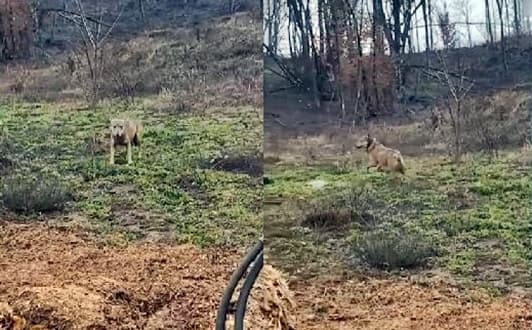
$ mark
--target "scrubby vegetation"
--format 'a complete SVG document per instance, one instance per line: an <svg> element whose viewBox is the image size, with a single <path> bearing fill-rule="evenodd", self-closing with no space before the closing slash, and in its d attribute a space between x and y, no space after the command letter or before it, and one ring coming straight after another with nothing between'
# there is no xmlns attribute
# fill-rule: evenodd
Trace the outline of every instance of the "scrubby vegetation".
<svg viewBox="0 0 532 330"><path fill-rule="evenodd" d="M1 193L3 205L9 210L19 213L27 214L46 213L54 211L63 211L66 205L71 199L71 194L61 181L44 177L29 178L13 177L4 179L4 187Z"/></svg>
<svg viewBox="0 0 532 330"><path fill-rule="evenodd" d="M427 240L421 236L407 233L396 232L388 230L381 230L364 233L356 238L353 244L354 254L369 265L379 269L407 269L414 268L426 265L427 259L435 254L430 244L423 240Z"/></svg>

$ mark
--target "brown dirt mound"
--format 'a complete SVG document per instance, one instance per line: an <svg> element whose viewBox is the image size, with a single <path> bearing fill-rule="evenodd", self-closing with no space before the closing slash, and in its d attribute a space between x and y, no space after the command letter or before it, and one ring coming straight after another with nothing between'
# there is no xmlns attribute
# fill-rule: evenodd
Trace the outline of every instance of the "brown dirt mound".
<svg viewBox="0 0 532 330"><path fill-rule="evenodd" d="M348 329L385 330L420 329L486 330L532 329L531 303L529 298L522 296L509 296L497 298L491 298L486 294L479 291L467 291L442 283L429 286L422 286L407 282L386 280L350 281L343 279L320 278L293 283L300 323L296 329Z"/></svg>
<svg viewBox="0 0 532 330"><path fill-rule="evenodd" d="M269 265L264 265L259 277L253 287L253 289L249 298L245 321L246 329L296 330L296 308L293 295L288 286L285 275L278 270ZM226 325L227 329L234 329L234 316L229 315ZM231 302L235 305L238 298L238 293L236 293Z"/></svg>
<svg viewBox="0 0 532 330"><path fill-rule="evenodd" d="M0 230L0 301L9 304L14 314L23 317L29 325L40 325L47 329L129 329L133 328L154 329L212 329L219 300L231 274L240 260L242 253L237 251L202 250L192 246L166 246L154 244L135 245L124 247L99 246L72 232L56 230L37 225L16 225L3 223Z"/></svg>

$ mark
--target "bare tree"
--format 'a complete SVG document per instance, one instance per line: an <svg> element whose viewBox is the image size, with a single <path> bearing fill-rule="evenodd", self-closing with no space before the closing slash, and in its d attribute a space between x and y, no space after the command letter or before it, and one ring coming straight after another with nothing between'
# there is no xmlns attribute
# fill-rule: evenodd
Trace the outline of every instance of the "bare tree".
<svg viewBox="0 0 532 330"><path fill-rule="evenodd" d="M458 0L455 2L455 6L457 10L462 16L464 20L466 31L468 48L473 46L472 36L472 32L471 28L472 24L471 19L471 0Z"/></svg>
<svg viewBox="0 0 532 330"><path fill-rule="evenodd" d="M503 65L506 72L508 70L508 66L506 54L506 45L504 28L503 9L503 5L502 0L495 0L497 5L498 12L500 24L500 36L501 40L500 40Z"/></svg>
<svg viewBox="0 0 532 330"><path fill-rule="evenodd" d="M264 0L265 2L263 10L263 18L265 35L267 39L266 41L270 49L273 53L277 55L278 51L279 44L281 17L281 0Z"/></svg>
<svg viewBox="0 0 532 330"><path fill-rule="evenodd" d="M80 41L80 46L76 51L76 57L81 67L86 69L89 85L84 88L87 100L91 105L95 105L101 98L101 86L105 65L105 49L106 43L122 14L123 7L111 24L102 24L104 13L99 5L97 8L99 19L89 21L85 8L81 0L75 0L78 12L77 15L72 15L70 19L77 29Z"/></svg>
<svg viewBox="0 0 532 330"><path fill-rule="evenodd" d="M443 44L446 50L455 47L457 39L455 24L451 22L450 14L447 8L446 4L444 4L443 9L437 13L438 24L440 31Z"/></svg>
<svg viewBox="0 0 532 330"><path fill-rule="evenodd" d="M430 26L431 22L429 20L429 11L428 2L424 1L422 5L423 16L425 32L425 42L426 60L427 68L430 64L430 60L431 40L431 35L429 32L429 28L432 32L432 27Z"/></svg>
<svg viewBox="0 0 532 330"><path fill-rule="evenodd" d="M430 42L430 49L434 49L434 45L433 26L433 22L432 17L433 11L432 0L426 0L427 5L428 17Z"/></svg>
<svg viewBox="0 0 532 330"><path fill-rule="evenodd" d="M452 154L456 163L460 162L463 151L462 146L463 127L464 119L464 108L463 104L464 100L475 83L468 79L465 75L466 68L462 65L461 59L459 59L458 67L459 71L458 74L451 72L448 65L448 61L445 53L439 53L439 60L442 70L432 72L431 75L437 79L448 91L447 97L444 100L445 113L441 115L447 117L451 125L452 131Z"/></svg>
<svg viewBox="0 0 532 330"><path fill-rule="evenodd" d="M519 36L521 33L521 16L520 12L521 8L521 1L519 0L513 0L513 4L514 24L515 34Z"/></svg>
<svg viewBox="0 0 532 330"><path fill-rule="evenodd" d="M492 19L490 11L490 4L489 0L485 0L485 7L486 23L486 27L490 43L493 44L494 40L494 36L492 28Z"/></svg>
<svg viewBox="0 0 532 330"><path fill-rule="evenodd" d="M404 84L403 67L403 56L411 30L411 25L412 19L417 10L425 3L425 0L419 0L416 4L416 0L391 0L391 18L387 17L383 0L373 0L373 4L374 18L377 24L382 27L385 36L390 47L391 53L395 68L396 90L400 99L401 95L401 88Z"/></svg>
<svg viewBox="0 0 532 330"><path fill-rule="evenodd" d="M142 25L145 26L145 13L144 4L144 0L138 0L138 6L139 12L141 19Z"/></svg>
<svg viewBox="0 0 532 330"><path fill-rule="evenodd" d="M0 2L0 60L8 60L16 58L24 58L29 56L31 47L33 40L33 23L31 6L29 1L25 0L5 0Z"/></svg>
<svg viewBox="0 0 532 330"><path fill-rule="evenodd" d="M532 88L530 88L528 94L529 94L529 98L527 104L527 117L528 127L526 135L524 144L529 148L532 147L531 142L532 144Z"/></svg>

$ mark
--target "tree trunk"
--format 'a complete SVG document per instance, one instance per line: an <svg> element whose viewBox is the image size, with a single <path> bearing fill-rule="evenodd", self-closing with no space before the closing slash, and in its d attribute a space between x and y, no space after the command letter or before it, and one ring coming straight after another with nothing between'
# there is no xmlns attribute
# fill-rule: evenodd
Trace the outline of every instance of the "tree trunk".
<svg viewBox="0 0 532 330"><path fill-rule="evenodd" d="M502 0L496 0L498 11L500 23L500 27L501 45L501 51L502 53L503 65L506 72L508 70L508 66L506 54L505 38L504 27L503 13Z"/></svg>
<svg viewBox="0 0 532 330"><path fill-rule="evenodd" d="M429 25L429 21L427 13L427 3L428 2L424 1L422 7L423 12L423 16L425 32L425 42L426 60L426 64L428 68L430 65L430 44Z"/></svg>
<svg viewBox="0 0 532 330"><path fill-rule="evenodd" d="M494 37L492 29L491 15L490 12L490 5L489 0L485 0L485 6L486 22L486 26L490 44L493 44L494 42Z"/></svg>
<svg viewBox="0 0 532 330"><path fill-rule="evenodd" d="M307 33L306 33L309 37L310 46L312 53L309 58L312 57L314 66L311 72L312 76L312 90L314 101L315 108L318 110L321 108L321 93L319 88L318 83L320 72L320 64L316 47L314 40L315 40L314 33L312 28L310 10L310 0L307 0L305 12L305 18ZM302 0L298 0L300 1L300 7L303 8Z"/></svg>
<svg viewBox="0 0 532 330"><path fill-rule="evenodd" d="M518 37L521 33L521 29L520 14L520 7L519 0L513 0L514 12L514 25L515 33Z"/></svg>
<svg viewBox="0 0 532 330"><path fill-rule="evenodd" d="M324 16L324 0L318 0L318 11L319 41L319 53L320 59L324 59L325 44L325 40L324 21L325 23Z"/></svg>
<svg viewBox="0 0 532 330"><path fill-rule="evenodd" d="M142 26L145 27L145 15L144 4L144 0L138 0L139 13L140 13L141 18Z"/></svg>
<svg viewBox="0 0 532 330"><path fill-rule="evenodd" d="M336 91L335 91L338 96L341 108L342 118L345 118L346 113L342 90L342 85L340 76L341 68L341 52L342 46L340 43L340 30L338 26L339 25L338 8L334 8L334 15L333 13L334 21L334 26L333 24L334 29L335 47L335 62L333 68Z"/></svg>
<svg viewBox="0 0 532 330"><path fill-rule="evenodd" d="M529 94L528 107L527 105L528 111L528 122L529 124L527 132L527 142L532 142L532 89L529 90Z"/></svg>
<svg viewBox="0 0 532 330"><path fill-rule="evenodd" d="M433 30L432 11L432 5L431 0L426 0L427 2L428 16L429 22L429 26L430 46L430 50L434 49L434 41Z"/></svg>
<svg viewBox="0 0 532 330"><path fill-rule="evenodd" d="M383 4L382 0L373 0L374 8L374 22L381 28L382 28L390 49L391 56L394 67L394 79L396 98L401 99L402 70L401 51L401 37L400 24L395 24L392 31L386 21ZM393 15L395 16L394 20L397 19L400 21L400 17L396 17L398 9L394 9ZM394 0L394 6L397 6L400 0ZM399 27L399 40L395 39L397 36L397 30ZM374 35L376 32L376 25L374 28Z"/></svg>
<svg viewBox="0 0 532 330"><path fill-rule="evenodd" d="M421 52L420 42L419 31L418 27L416 25L415 30L415 44L414 51L417 52ZM415 20L417 23L417 12L415 16Z"/></svg>
<svg viewBox="0 0 532 330"><path fill-rule="evenodd" d="M511 22L510 18L509 5L508 0L504 0L503 7L505 11L505 18L507 31L506 29L506 35L510 35L511 33L511 26L510 22Z"/></svg>
<svg viewBox="0 0 532 330"><path fill-rule="evenodd" d="M393 28L393 43L389 46L392 47L394 52L397 53L401 52L402 45L401 44L402 37L401 28L401 0L393 0L392 5ZM382 8L382 2L381 5Z"/></svg>
<svg viewBox="0 0 532 330"><path fill-rule="evenodd" d="M278 53L279 42L280 24L280 5L279 1L275 0L273 1L274 5L274 9L273 12L274 16L273 27L273 31L274 45L273 43L274 49L273 47L274 55Z"/></svg>
<svg viewBox="0 0 532 330"><path fill-rule="evenodd" d="M470 10L469 3L466 3L465 5L464 12L466 27L467 30L468 44L469 47L473 47L472 35L470 17Z"/></svg>

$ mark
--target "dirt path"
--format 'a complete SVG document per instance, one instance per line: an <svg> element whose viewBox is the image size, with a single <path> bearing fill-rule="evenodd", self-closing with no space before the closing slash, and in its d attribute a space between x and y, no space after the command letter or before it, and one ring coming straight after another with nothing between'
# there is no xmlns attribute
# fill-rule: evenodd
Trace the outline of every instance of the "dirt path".
<svg viewBox="0 0 532 330"><path fill-rule="evenodd" d="M241 254L234 251L201 250L191 246L134 245L127 247L116 247L100 246L85 239L79 233L63 232L38 225L25 226L1 223L0 236L0 302L8 303L31 324L39 324L52 329L212 329L219 300L232 272L241 258Z"/></svg>
<svg viewBox="0 0 532 330"><path fill-rule="evenodd" d="M532 329L531 303L527 298L514 296L492 299L477 292L466 293L444 284L440 284L433 287L425 287L403 282L385 280L349 281L334 279L317 280L298 282L292 286L296 293L296 299L299 307L300 329L332 329L353 330L357 329L374 330L430 329L475 330Z"/></svg>

